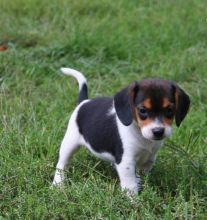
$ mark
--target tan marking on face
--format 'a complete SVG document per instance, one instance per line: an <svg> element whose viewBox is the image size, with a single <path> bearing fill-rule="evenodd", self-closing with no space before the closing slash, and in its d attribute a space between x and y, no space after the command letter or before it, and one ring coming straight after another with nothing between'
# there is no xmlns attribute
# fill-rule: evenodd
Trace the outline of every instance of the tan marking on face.
<svg viewBox="0 0 207 220"><path fill-rule="evenodd" d="M141 120L139 117L138 119L138 124L140 128L144 128L143 127L148 125L152 123L154 121L148 118L144 120Z"/></svg>
<svg viewBox="0 0 207 220"><path fill-rule="evenodd" d="M137 123L138 123L138 111L136 107L134 105L132 108L133 119L134 118Z"/></svg>
<svg viewBox="0 0 207 220"><path fill-rule="evenodd" d="M143 120L139 117L138 110L135 106L133 109L134 117L135 115L135 120L140 128L142 128L147 125L148 125L153 122L153 120L148 118L144 120Z"/></svg>
<svg viewBox="0 0 207 220"><path fill-rule="evenodd" d="M144 103L142 103L145 108L150 109L151 109L152 105L151 103L151 99L149 98L146 99L142 102Z"/></svg>
<svg viewBox="0 0 207 220"><path fill-rule="evenodd" d="M171 126L173 122L173 119L166 118L163 120L163 124L166 125Z"/></svg>
<svg viewBox="0 0 207 220"><path fill-rule="evenodd" d="M177 111L178 107L179 94L176 88L175 97L175 111Z"/></svg>
<svg viewBox="0 0 207 220"><path fill-rule="evenodd" d="M166 98L163 99L162 108L165 108L169 106L170 104L169 100Z"/></svg>

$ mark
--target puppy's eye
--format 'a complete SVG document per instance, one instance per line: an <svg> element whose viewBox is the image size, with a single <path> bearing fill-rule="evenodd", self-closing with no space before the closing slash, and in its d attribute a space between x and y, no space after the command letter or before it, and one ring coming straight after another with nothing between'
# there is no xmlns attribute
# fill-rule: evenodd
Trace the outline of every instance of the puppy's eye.
<svg viewBox="0 0 207 220"><path fill-rule="evenodd" d="M142 107L140 108L139 109L139 114L141 119L144 120L148 117L148 112L146 108Z"/></svg>
<svg viewBox="0 0 207 220"><path fill-rule="evenodd" d="M172 118L174 114L174 107L173 106L169 106L166 110L165 115L167 116L165 117Z"/></svg>

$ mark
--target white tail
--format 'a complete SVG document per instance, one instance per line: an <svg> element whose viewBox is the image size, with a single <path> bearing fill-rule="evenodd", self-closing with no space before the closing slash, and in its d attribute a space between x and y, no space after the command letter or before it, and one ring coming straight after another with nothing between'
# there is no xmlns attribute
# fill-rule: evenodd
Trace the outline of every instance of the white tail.
<svg viewBox="0 0 207 220"><path fill-rule="evenodd" d="M88 98L87 89L87 81L83 74L80 72L76 70L69 68L61 68L62 73L64 73L66 75L72 76L78 81L79 89L79 97L78 101L79 103Z"/></svg>
<svg viewBox="0 0 207 220"><path fill-rule="evenodd" d="M61 68L62 73L64 73L66 75L73 76L78 81L79 87L79 91L80 91L83 85L83 84L87 84L87 80L86 79L82 73L74 69L68 68Z"/></svg>

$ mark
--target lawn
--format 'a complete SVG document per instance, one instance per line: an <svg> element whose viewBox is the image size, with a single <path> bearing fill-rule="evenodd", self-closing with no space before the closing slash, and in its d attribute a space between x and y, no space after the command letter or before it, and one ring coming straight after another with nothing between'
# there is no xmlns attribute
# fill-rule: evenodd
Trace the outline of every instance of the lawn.
<svg viewBox="0 0 207 220"><path fill-rule="evenodd" d="M62 0L58 1L52 0L0 0L0 170L0 219L154 219L207 219L207 76L207 2L202 0L148 0L132 1L120 0L115 1L105 0ZM65 190L61 192L50 188L58 156L59 146L64 135L70 115L76 104L78 88L74 79L61 75L59 70L62 66L74 68L83 72L88 80L90 97L112 95L134 80L138 80L149 77L157 77L175 81L191 96L191 106L189 114L179 128L175 127L173 136L168 139L159 153L156 163L151 173L143 178L143 191L131 201L121 192L117 176L111 165L99 160L83 149L76 154L68 172Z"/></svg>

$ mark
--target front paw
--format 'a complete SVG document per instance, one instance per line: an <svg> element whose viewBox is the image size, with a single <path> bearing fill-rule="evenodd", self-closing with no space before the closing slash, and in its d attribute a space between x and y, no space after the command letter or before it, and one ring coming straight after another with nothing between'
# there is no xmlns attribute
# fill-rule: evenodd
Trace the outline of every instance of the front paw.
<svg viewBox="0 0 207 220"><path fill-rule="evenodd" d="M122 181L121 187L122 191L126 191L127 195L130 196L136 195L137 193L141 191L142 187L141 182L141 180L139 176L137 177L133 180L127 180L123 182Z"/></svg>

